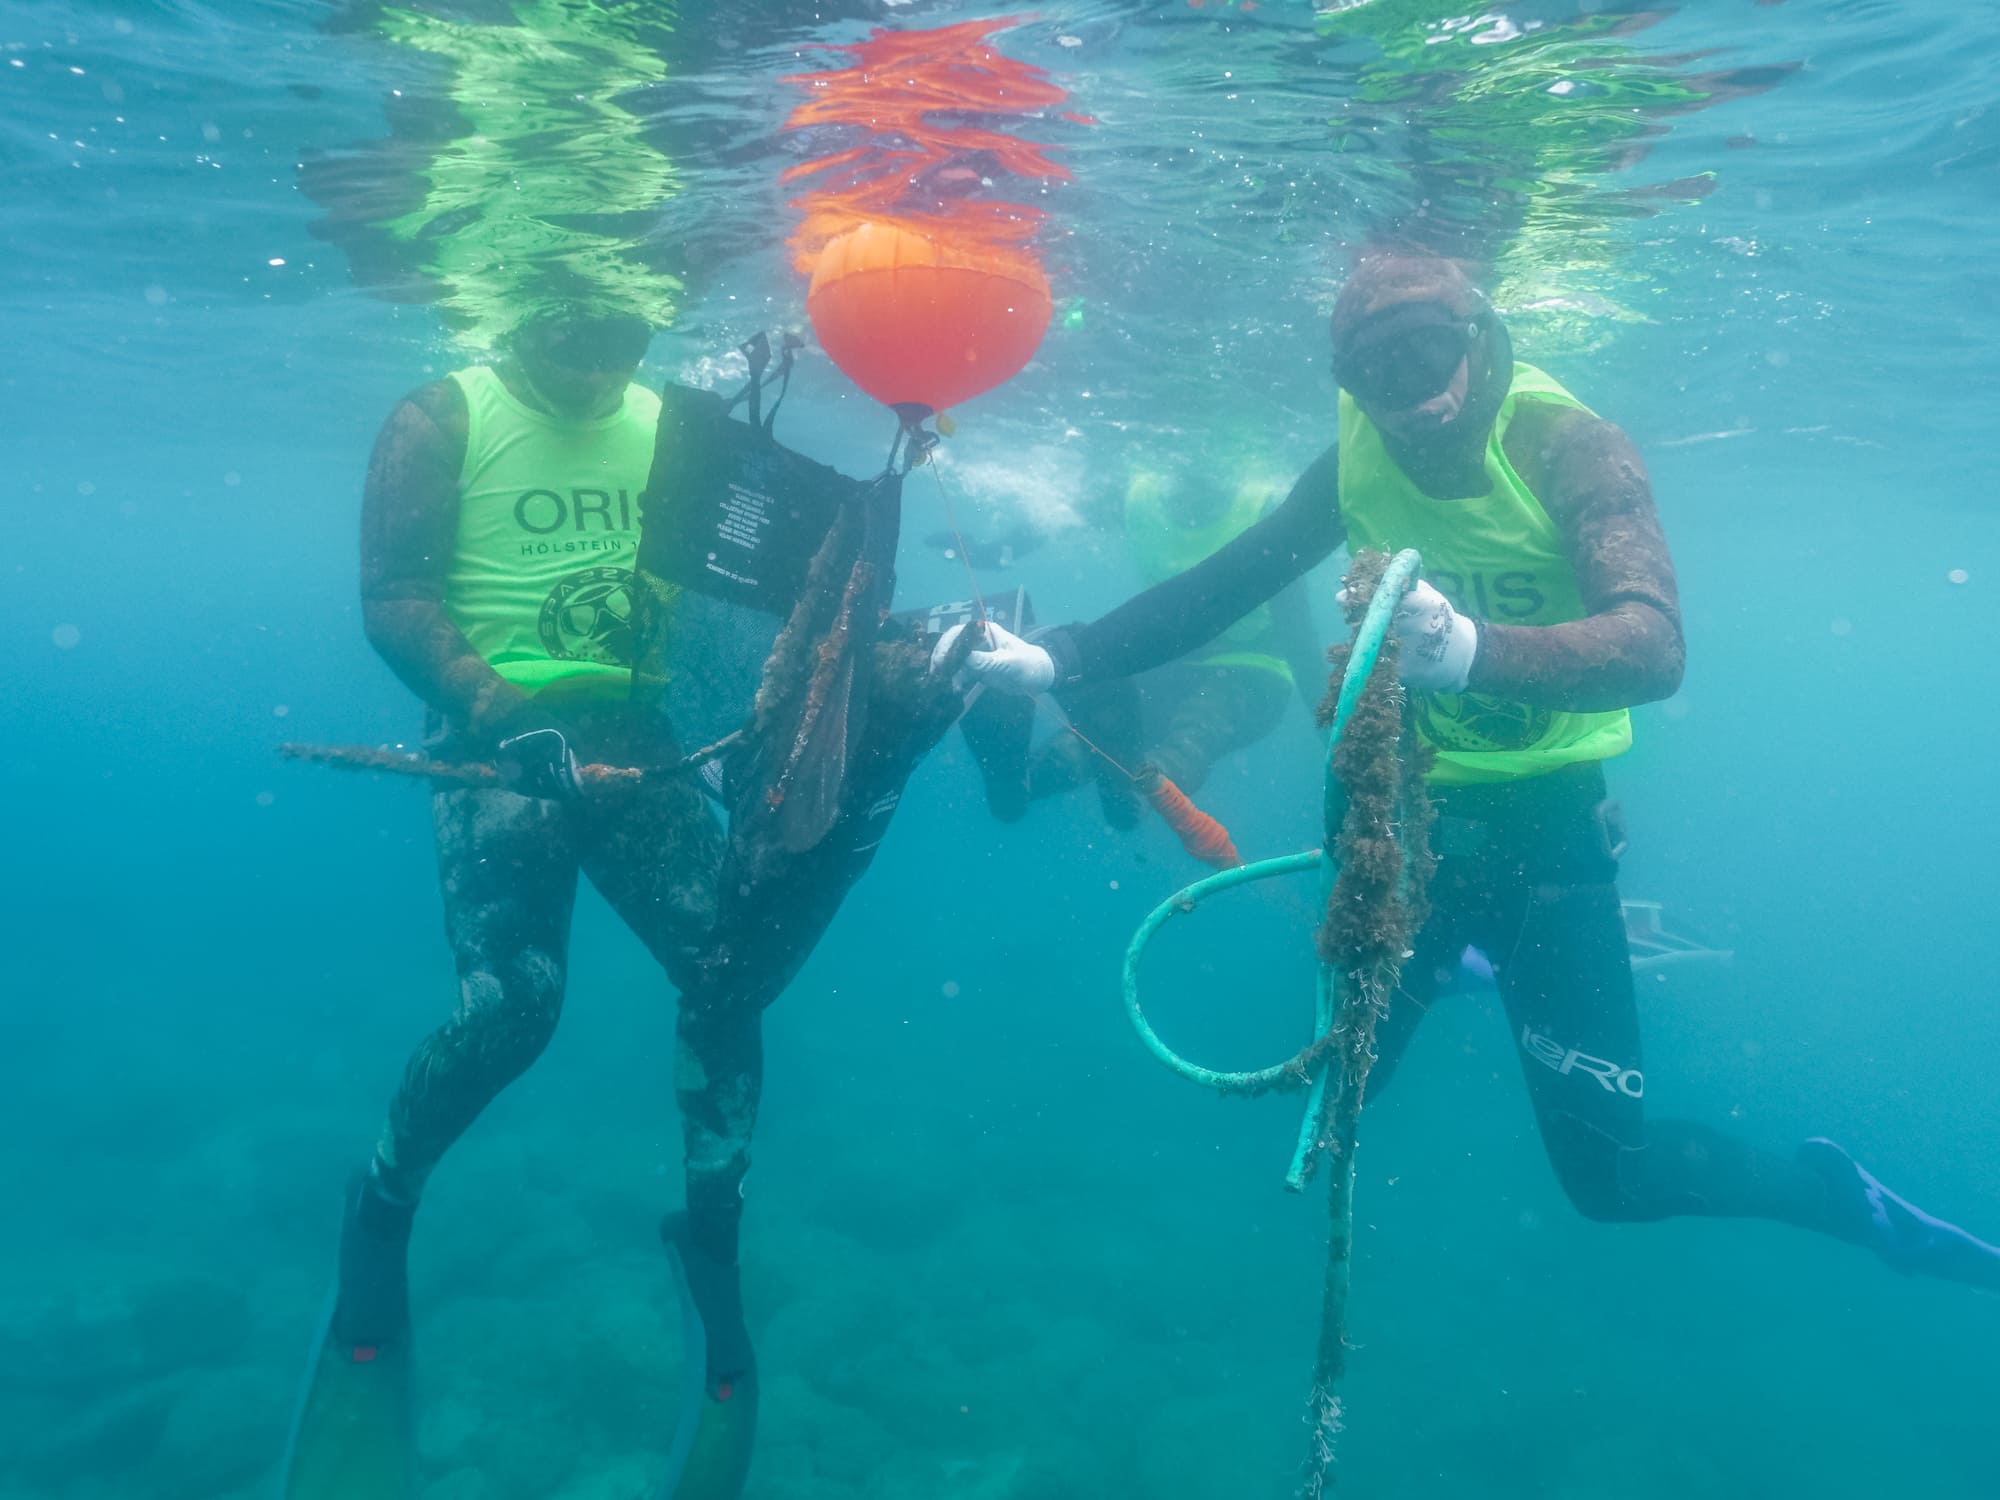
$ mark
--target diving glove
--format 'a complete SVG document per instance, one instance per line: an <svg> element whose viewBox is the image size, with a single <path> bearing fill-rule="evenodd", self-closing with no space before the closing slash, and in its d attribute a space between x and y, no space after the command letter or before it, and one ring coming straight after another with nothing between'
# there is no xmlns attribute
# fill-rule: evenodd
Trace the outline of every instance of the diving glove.
<svg viewBox="0 0 2000 1500"><path fill-rule="evenodd" d="M961 631L972 628L984 630L987 649L974 649L968 654L959 675L959 685L966 688L978 682L1015 695L1034 696L1050 688L1056 679L1055 661L1047 650L1019 637L990 619L955 626L941 634L931 657L933 671L939 669L948 658Z"/></svg>
<svg viewBox="0 0 2000 1500"><path fill-rule="evenodd" d="M572 747L570 731L553 720L543 720L508 733L497 742L495 760L503 785L521 795L545 800L566 801L579 798L584 794L580 766Z"/></svg>
<svg viewBox="0 0 2000 1500"><path fill-rule="evenodd" d="M1397 605L1392 625L1402 647L1399 657L1399 675L1405 684L1420 691L1453 694L1465 691L1478 647L1478 629L1472 620L1456 611L1448 599L1428 582L1419 579Z"/></svg>

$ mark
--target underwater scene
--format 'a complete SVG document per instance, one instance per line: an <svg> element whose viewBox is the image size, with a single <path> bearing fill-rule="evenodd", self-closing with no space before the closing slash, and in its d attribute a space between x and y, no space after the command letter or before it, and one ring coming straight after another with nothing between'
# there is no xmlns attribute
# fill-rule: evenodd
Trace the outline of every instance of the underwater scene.
<svg viewBox="0 0 2000 1500"><path fill-rule="evenodd" d="M1993 991L2000 528L1983 467L2000 421L1999 7L1934 0L863 0L0 0L0 302L9 821L0 1064L0 1500L1182 1500L2000 1497L2000 1013Z"/></svg>

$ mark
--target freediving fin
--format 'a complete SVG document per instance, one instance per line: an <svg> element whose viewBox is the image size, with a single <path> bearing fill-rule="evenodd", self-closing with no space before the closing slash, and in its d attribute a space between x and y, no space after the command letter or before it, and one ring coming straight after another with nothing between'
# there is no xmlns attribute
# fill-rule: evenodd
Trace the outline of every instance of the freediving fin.
<svg viewBox="0 0 2000 1500"><path fill-rule="evenodd" d="M753 1354L742 1314L738 1268L716 1262L692 1242L686 1213L676 1213L663 1220L661 1231L680 1295L683 1344L683 1387L679 1423L660 1500L733 1500L741 1494L752 1458L759 1394Z"/></svg>
<svg viewBox="0 0 2000 1500"><path fill-rule="evenodd" d="M376 1194L366 1176L350 1184L341 1236L339 1276L313 1347L306 1382L282 1461L282 1500L406 1500L416 1492L406 1281L404 1267L411 1209Z"/></svg>

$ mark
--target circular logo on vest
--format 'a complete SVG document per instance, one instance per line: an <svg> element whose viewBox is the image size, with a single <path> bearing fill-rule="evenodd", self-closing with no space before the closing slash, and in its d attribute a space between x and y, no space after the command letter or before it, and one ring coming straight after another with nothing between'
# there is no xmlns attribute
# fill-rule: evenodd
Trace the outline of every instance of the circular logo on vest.
<svg viewBox="0 0 2000 1500"><path fill-rule="evenodd" d="M550 658L630 665L632 658L632 573L628 568L598 567L572 573L558 582L549 592L539 613L539 636Z"/></svg>
<svg viewBox="0 0 2000 1500"><path fill-rule="evenodd" d="M1553 711L1476 694L1419 694L1416 700L1416 723L1421 737L1440 750L1470 752L1526 749L1538 743L1551 729Z"/></svg>

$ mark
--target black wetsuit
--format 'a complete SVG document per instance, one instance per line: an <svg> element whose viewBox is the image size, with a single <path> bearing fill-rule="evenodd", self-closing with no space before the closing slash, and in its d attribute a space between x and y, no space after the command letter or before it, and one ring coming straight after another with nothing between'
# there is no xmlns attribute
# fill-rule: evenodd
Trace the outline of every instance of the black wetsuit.
<svg viewBox="0 0 2000 1500"><path fill-rule="evenodd" d="M376 1174L388 1192L412 1202L446 1150L499 1092L537 1058L552 1035L564 997L568 933L578 871L585 872L684 991L697 980L696 956L709 937L716 910L714 883L724 847L722 828L692 779L672 777L560 804L497 788L440 788L432 797L439 877L458 977L458 1001L446 1021L420 1043L406 1068L377 1148ZM497 741L536 707L560 713L581 760L647 766L671 762L679 752L665 718L615 699L558 704L552 691L534 703L487 664L447 611L444 593L459 526L459 484L469 437L467 403L457 382L442 379L418 390L394 409L377 439L364 490L361 561L364 622L371 642L429 709L431 749L443 759L491 757Z"/></svg>
<svg viewBox="0 0 2000 1500"><path fill-rule="evenodd" d="M878 665L873 681L895 677L898 697L866 717L829 831L808 849L788 850L761 829L763 762L750 754L733 759L729 833L692 775L649 777L637 786L594 786L576 801L547 801L496 788L440 788L432 798L440 881L459 983L457 1006L411 1055L377 1148L374 1176L388 1194L412 1203L448 1147L547 1046L563 1003L568 935L578 870L587 875L680 990L674 1087L683 1113L691 1229L708 1256L725 1266L735 1262L742 1186L761 1089L761 1013L800 969L874 854L908 776L957 713L957 697L937 698L912 672L928 655L921 641L876 640L872 615L855 632ZM393 411L377 441L364 494L362 562L364 617L371 643L429 707L431 751L442 759L486 759L525 716L556 715L582 761L649 768L673 763L682 750L661 706L645 698L567 701L552 688L529 700L482 658L445 609L445 584L457 532L468 428L466 401L453 380L422 387Z"/></svg>
<svg viewBox="0 0 2000 1500"><path fill-rule="evenodd" d="M1823 1176L1690 1121L1647 1119L1637 1014L1602 769L1587 762L1552 774L1499 785L1434 788L1440 820L1433 910L1381 1033L1371 1089L1385 1087L1438 986L1470 943L1491 957L1550 1162L1575 1206L1595 1220L1652 1220L1680 1214L1744 1215L1782 1220L1854 1240L1864 1235L1854 1202L1835 1198ZM1674 576L1643 467L1622 432L1585 412L1523 408L1508 430L1508 456L1562 532L1587 615L1563 626L1530 627L1482 622L1471 690L1553 708L1597 711L1667 697L1680 682L1683 649ZM1206 560L1091 623L1069 626L1041 638L1056 662L1058 689L1145 671L1197 648L1331 554L1346 538L1338 500L1337 455L1331 447L1304 472L1283 504Z"/></svg>
<svg viewBox="0 0 2000 1500"><path fill-rule="evenodd" d="M390 1190L413 1198L446 1150L498 1093L537 1059L553 1035L564 999L569 932L579 871L585 874L684 994L701 980L697 959L708 941L717 910L715 880L724 845L723 830L693 777L672 777L598 787L570 802L541 800L498 788L441 787L433 793L432 812L446 932L458 974L458 1001L447 1020L419 1044L405 1068L377 1154ZM671 763L678 750L664 724L643 724L621 703L571 711L574 747L582 760L623 766ZM466 743L444 731L431 744L439 759L458 759ZM713 1043L699 1048L711 1066L737 1072L743 1064L718 1058Z"/></svg>

